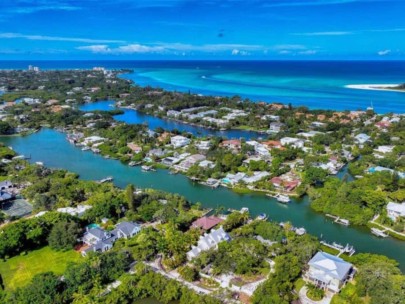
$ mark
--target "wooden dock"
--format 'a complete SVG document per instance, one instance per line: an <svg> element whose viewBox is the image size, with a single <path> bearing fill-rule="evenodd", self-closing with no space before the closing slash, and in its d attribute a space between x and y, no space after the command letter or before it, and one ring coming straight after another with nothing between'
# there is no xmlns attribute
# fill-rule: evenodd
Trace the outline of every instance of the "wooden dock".
<svg viewBox="0 0 405 304"><path fill-rule="evenodd" d="M325 241L321 241L320 243L325 246L336 250L339 251L338 257L339 256L344 253L349 255L350 256L351 256L356 252L353 246L351 246L348 244L346 244L346 246L333 242L334 243L329 243Z"/></svg>

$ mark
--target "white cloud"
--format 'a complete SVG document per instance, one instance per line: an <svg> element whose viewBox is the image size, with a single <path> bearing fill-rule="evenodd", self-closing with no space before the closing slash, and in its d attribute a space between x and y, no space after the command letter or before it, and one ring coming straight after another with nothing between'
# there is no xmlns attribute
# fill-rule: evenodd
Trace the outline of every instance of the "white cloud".
<svg viewBox="0 0 405 304"><path fill-rule="evenodd" d="M222 52L231 52L232 55L249 55L249 51L263 51L265 48L259 45L227 44L212 44L196 45L177 43L156 43L151 45L141 44L131 44L115 47L111 47L107 45L103 44L77 47L78 50L90 51L94 53L107 54L125 54L148 53L161 53L182 54L183 56L188 52L205 52L209 53Z"/></svg>
<svg viewBox="0 0 405 304"><path fill-rule="evenodd" d="M304 50L308 48L304 45L296 44L283 44L281 45L276 45L272 48L279 51L288 50Z"/></svg>
<svg viewBox="0 0 405 304"><path fill-rule="evenodd" d="M65 37L52 36L38 35L29 35L18 33L0 33L0 39L25 39L30 40L51 41L60 41L71 42L92 43L124 43L125 41L118 40L96 39L83 38Z"/></svg>
<svg viewBox="0 0 405 304"><path fill-rule="evenodd" d="M379 56L383 56L387 55L391 53L391 50L387 49L386 50L382 50L377 52L377 53Z"/></svg>
<svg viewBox="0 0 405 304"><path fill-rule="evenodd" d="M298 52L298 54L303 55L314 55L318 53L318 51L316 50L304 50L306 51L302 51Z"/></svg>
<svg viewBox="0 0 405 304"><path fill-rule="evenodd" d="M324 32L313 32L299 33L295 33L292 35L305 36L337 36L352 35L353 33L354 32L346 31L326 31Z"/></svg>

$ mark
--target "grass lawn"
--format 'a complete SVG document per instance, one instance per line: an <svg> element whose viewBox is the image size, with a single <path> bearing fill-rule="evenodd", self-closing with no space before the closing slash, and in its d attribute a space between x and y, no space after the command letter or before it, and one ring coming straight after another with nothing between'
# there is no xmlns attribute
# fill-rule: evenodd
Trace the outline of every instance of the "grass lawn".
<svg viewBox="0 0 405 304"><path fill-rule="evenodd" d="M81 255L73 250L67 251L55 251L48 246L41 249L30 252L23 256L16 256L4 262L0 262L0 274L2 275L6 289L13 289L28 284L34 275L43 272L51 271L57 274L62 274L65 270L68 262L81 260Z"/></svg>

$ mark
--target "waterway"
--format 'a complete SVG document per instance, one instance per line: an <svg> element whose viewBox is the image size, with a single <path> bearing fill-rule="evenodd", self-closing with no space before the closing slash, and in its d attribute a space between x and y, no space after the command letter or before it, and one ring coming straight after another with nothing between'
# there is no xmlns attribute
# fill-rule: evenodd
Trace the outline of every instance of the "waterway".
<svg viewBox="0 0 405 304"><path fill-rule="evenodd" d="M219 131L180 122L173 120L160 118L155 116L144 114L136 110L124 108L118 108L124 112L123 114L114 116L117 121L121 121L130 124L147 124L150 129L154 130L159 127L169 131L176 130L183 132L187 132L199 137L206 136L213 136L229 138L243 138L247 139L262 138L267 138L267 134L252 131L240 130L233 130ZM105 100L92 103L88 103L80 106L80 110L85 111L106 111L116 109L115 102L111 100Z"/></svg>
<svg viewBox="0 0 405 304"><path fill-rule="evenodd" d="M82 151L68 142L64 133L49 129L44 129L39 132L25 137L1 137L0 141L13 148L17 152L31 157L31 162L42 161L49 167L66 169L80 174L81 178L88 180L98 180L108 176L113 176L115 184L120 187L125 187L128 183L132 183L139 187L149 187L182 195L192 202L201 202L204 207L215 208L222 206L229 208L239 209L243 207L248 207L253 217L261 213L266 213L270 219L277 221L291 221L296 227L305 227L308 232L330 242L334 241L343 244L349 243L355 247L358 252L368 252L382 254L399 261L401 269L405 272L405 243L391 238L381 239L371 235L367 228L359 227L347 227L334 223L321 214L316 213L310 208L308 196L301 199L294 200L288 205L279 204L276 200L257 194L247 194L241 195L225 188L212 189L193 182L181 174L175 175L170 175L167 170L157 170L157 172L142 172L139 167L130 167L115 160L107 159L88 151Z"/></svg>

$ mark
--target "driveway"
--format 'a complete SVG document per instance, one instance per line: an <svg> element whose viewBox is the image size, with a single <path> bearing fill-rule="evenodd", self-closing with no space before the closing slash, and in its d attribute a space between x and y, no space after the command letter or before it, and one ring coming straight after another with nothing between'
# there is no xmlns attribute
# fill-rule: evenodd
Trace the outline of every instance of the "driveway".
<svg viewBox="0 0 405 304"><path fill-rule="evenodd" d="M299 292L299 297L301 301L302 304L330 304L332 298L328 295L325 295L325 296L322 300L318 301L314 301L310 299L306 296L307 291L307 287L305 286L301 288L301 289Z"/></svg>

